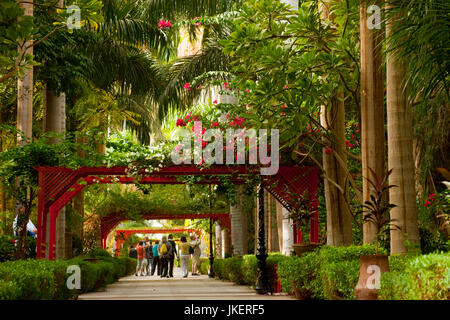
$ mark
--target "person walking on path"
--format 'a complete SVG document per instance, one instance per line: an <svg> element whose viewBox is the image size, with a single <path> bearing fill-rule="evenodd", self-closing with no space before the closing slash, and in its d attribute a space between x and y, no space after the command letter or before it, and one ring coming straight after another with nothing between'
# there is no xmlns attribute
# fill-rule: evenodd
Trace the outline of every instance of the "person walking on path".
<svg viewBox="0 0 450 320"><path fill-rule="evenodd" d="M170 256L172 253L172 248L171 244L167 241L167 237L163 234L161 241L161 242L158 246L158 253L160 261L161 267L161 278L165 277L169 278L168 269L168 264Z"/></svg>
<svg viewBox="0 0 450 320"><path fill-rule="evenodd" d="M193 249L192 260L192 275L195 276L199 275L198 270L199 272L200 264L200 257L201 253L200 244L200 239L197 239L196 235L192 233L191 238L191 245Z"/></svg>
<svg viewBox="0 0 450 320"><path fill-rule="evenodd" d="M185 236L182 236L180 240L181 242L179 245L179 255L181 267L183 278L187 278L188 277L189 267L189 251L190 245L187 241Z"/></svg>
<svg viewBox="0 0 450 320"><path fill-rule="evenodd" d="M136 247L137 255L137 259L136 276L137 276L139 272L141 276L144 276L144 271L146 271L147 267L147 259L145 259L145 252L146 246L143 241L140 241L138 246Z"/></svg>
<svg viewBox="0 0 450 320"><path fill-rule="evenodd" d="M146 276L150 275L152 269L153 259L153 253L152 242L148 240L148 237L145 237L146 248L145 249L145 257L147 260Z"/></svg>
<svg viewBox="0 0 450 320"><path fill-rule="evenodd" d="M169 234L168 238L168 242L171 244L172 248L172 252L170 256L169 257L169 265L168 269L169 277L173 278L173 271L174 265L175 255L178 255L176 248L176 244L174 240L173 239L173 235L171 234Z"/></svg>
<svg viewBox="0 0 450 320"><path fill-rule="evenodd" d="M154 245L152 249L153 257L153 262L151 271L151 275L153 276L155 272L155 270L157 270L157 274L158 276L161 275L160 257L159 258L158 250L158 246L159 242L160 241L156 240Z"/></svg>
<svg viewBox="0 0 450 320"><path fill-rule="evenodd" d="M136 249L135 249L133 244L131 245L130 246L128 256L131 258L137 259L137 253Z"/></svg>

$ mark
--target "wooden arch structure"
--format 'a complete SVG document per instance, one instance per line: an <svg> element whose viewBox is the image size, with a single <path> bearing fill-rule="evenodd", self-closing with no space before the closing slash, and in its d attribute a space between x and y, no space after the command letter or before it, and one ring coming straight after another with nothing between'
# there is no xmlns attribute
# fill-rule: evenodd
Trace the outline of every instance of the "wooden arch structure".
<svg viewBox="0 0 450 320"><path fill-rule="evenodd" d="M142 215L143 220L159 220L168 219L166 220L175 219L202 219L209 218L215 221L219 221L221 226L230 229L231 225L229 213L187 213L183 214L171 213L147 213ZM121 214L112 214L101 218L101 238L102 246L105 250L106 246L106 239L108 235L119 223L123 221L130 220L130 218L125 216Z"/></svg>
<svg viewBox="0 0 450 320"><path fill-rule="evenodd" d="M191 228L180 228L164 229L158 228L160 229L119 229L115 230L116 252L116 256L120 256L120 250L123 243L132 235L138 233L149 234L172 233L195 233L199 236L201 235L201 231L199 229Z"/></svg>
<svg viewBox="0 0 450 320"><path fill-rule="evenodd" d="M87 186L96 183L104 183L109 184L113 183L132 184L137 182L143 184L184 184L177 178L185 176L204 176L198 184L221 184L217 176L231 176L232 183L245 185L247 176L259 175L260 166L244 165L214 165L208 168L203 168L193 165L174 165L161 168L160 170L149 173L143 173L141 178L137 181L132 177L128 177L127 167L83 167L75 170L62 167L37 167L39 178L37 237L37 258L45 258L46 243L48 242L48 260L55 260L56 234L56 219L60 210L66 205L82 190ZM311 242L318 242L318 202L317 198L318 178L318 169L314 167L288 167L280 166L277 174L270 176L261 176L262 183L265 189L275 197L288 211L297 207L298 197L307 189L310 196L310 207L313 212L311 221L310 236ZM47 240L47 221L49 221L49 236ZM300 238L298 233L294 240L298 242ZM298 229L294 225L294 230Z"/></svg>

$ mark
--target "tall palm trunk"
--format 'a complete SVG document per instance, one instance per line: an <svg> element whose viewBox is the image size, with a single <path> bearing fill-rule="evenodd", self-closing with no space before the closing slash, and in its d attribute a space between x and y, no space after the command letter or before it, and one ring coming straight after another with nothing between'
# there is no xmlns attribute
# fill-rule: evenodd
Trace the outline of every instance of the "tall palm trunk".
<svg viewBox="0 0 450 320"><path fill-rule="evenodd" d="M17 144L22 145L27 144L27 140L32 138L33 87L33 66L24 70L23 75L18 78L17 117L17 129L20 131L17 138ZM26 252L26 244L27 228L26 228L31 212L31 202L23 199L19 202L22 202L16 208L17 221L19 240L17 247L18 248L16 256L20 259L25 258ZM32 40L20 41L18 49L19 55L26 54L33 54ZM19 2L20 7L24 9L24 16L33 16L33 1L31 0L27 3ZM27 191L28 197L30 197L30 190ZM17 181L17 188L19 184L19 181Z"/></svg>
<svg viewBox="0 0 450 320"><path fill-rule="evenodd" d="M390 202L397 206L391 210L391 218L394 222L393 223L401 229L391 228L391 254L403 254L407 252L405 240L409 240L413 244L419 243L419 236L414 175L414 166L412 136L412 108L407 105L407 100L404 88L405 71L405 67L400 59L396 56L394 52L388 50L386 61L387 75L387 121L388 143L388 168L393 169L389 183L398 187L391 188L389 192ZM386 28L386 34L387 40L393 34L396 18L392 17L387 21Z"/></svg>
<svg viewBox="0 0 450 320"><path fill-rule="evenodd" d="M336 97L332 99L330 107L323 106L321 114L321 123L323 127L333 133L334 141L334 145L332 146L333 152L329 154L323 149L323 168L328 178L324 179L326 208L327 210L327 244L331 246L344 246L351 245L353 241L352 226L352 218L348 207L349 199L349 189L347 175L345 170L336 157L335 152L345 164L347 161L345 139L345 120L344 116L345 110L342 90ZM341 190L334 184L335 182Z"/></svg>
<svg viewBox="0 0 450 320"><path fill-rule="evenodd" d="M370 200L370 195L372 194L368 180L372 178L369 167L380 177L384 175L385 169L384 98L384 91L381 48L382 34L381 29L369 29L367 25L367 9L368 5L367 1L361 1L360 8L360 38L361 48L360 52L361 66L361 142L362 164L363 188L363 203ZM369 221L363 224L363 243L373 243L376 230L375 225ZM381 7L382 1L378 0L374 3Z"/></svg>
<svg viewBox="0 0 450 320"><path fill-rule="evenodd" d="M17 111L17 129L23 132L24 138L28 139L32 137L32 124L33 90L33 67L25 69L22 76L18 78L18 88ZM19 55L25 51L25 54L33 55L32 40L19 42ZM19 1L20 7L24 9L24 16L33 16L33 0L26 2L26 3ZM20 135L18 137L18 143L23 144L25 143Z"/></svg>
<svg viewBox="0 0 450 320"><path fill-rule="evenodd" d="M43 128L44 132L55 132L60 134L65 131L65 123L66 119L65 112L65 94L63 93L57 95L53 90L46 88L44 96L45 105L45 110ZM64 207L58 214L56 221L56 259L62 259L67 257L65 253L66 249L66 211ZM58 140L53 140L52 143L58 143ZM49 225L47 229L49 231Z"/></svg>
<svg viewBox="0 0 450 320"><path fill-rule="evenodd" d="M237 197L235 205L230 205L231 232L231 237L234 255L242 255L248 253L247 232L247 221L245 213L242 208L243 192L243 187L239 185L237 192Z"/></svg>
<svg viewBox="0 0 450 320"><path fill-rule="evenodd" d="M345 113L344 94L342 90L336 93L329 106L322 106L321 115L321 125L332 133L334 141L332 146L333 152L328 154L325 149L323 151L323 168L328 178L324 179L326 207L327 211L327 244L333 246L344 246L352 244L353 240L352 229L352 219L351 214L348 208L349 198L349 190L346 171L339 162L336 155L340 157L343 163L347 163L346 147L345 142ZM329 4L330 0L319 2L319 9L322 19L329 19Z"/></svg>

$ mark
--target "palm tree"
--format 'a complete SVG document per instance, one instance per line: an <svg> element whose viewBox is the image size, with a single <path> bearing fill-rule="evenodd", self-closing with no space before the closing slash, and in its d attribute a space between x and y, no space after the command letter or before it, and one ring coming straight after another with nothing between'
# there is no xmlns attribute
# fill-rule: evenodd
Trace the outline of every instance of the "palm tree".
<svg viewBox="0 0 450 320"><path fill-rule="evenodd" d="M25 138L31 138L32 132L32 117L33 95L33 67L24 70L23 75L18 78L17 123L17 129L23 132ZM21 41L19 44L19 54L21 54L24 49L26 54L33 55L32 39L27 41ZM25 3L19 1L20 7L24 9L24 16L33 16L33 1ZM18 135L18 143L24 143L22 137Z"/></svg>
<svg viewBox="0 0 450 320"><path fill-rule="evenodd" d="M412 243L419 243L419 236L414 174L414 164L412 142L412 110L407 101L407 93L405 89L406 68L405 61L401 60L396 52L389 48L386 59L387 79L387 121L388 143L388 168L393 170L389 180L390 184L398 186L397 188L392 188L389 192L390 202L397 206L391 210L391 218L400 229L391 229L391 254L403 254L407 252L405 240L409 240ZM396 32L396 25L399 15L391 15L387 21L386 28L386 36L388 41ZM388 9L393 8L389 4Z"/></svg>
<svg viewBox="0 0 450 320"><path fill-rule="evenodd" d="M370 196L373 192L367 179L371 177L370 169L374 170L379 177L385 172L385 146L384 113L384 91L381 44L382 40L382 33L381 29L373 28L369 29L367 24L368 18L367 8L368 4L366 0L361 0L360 7L360 39L361 47L360 51L361 67L360 71L361 87L361 144L362 166L363 186L363 203L370 200ZM369 221L363 223L363 243L371 243L374 241L375 229L373 223ZM382 6L382 1L375 1L375 3L380 9Z"/></svg>
<svg viewBox="0 0 450 320"><path fill-rule="evenodd" d="M329 153L323 147L323 170L328 177L324 179L326 204L327 212L327 244L333 246L343 246L352 244L353 240L352 227L352 216L349 207L349 188L347 174L343 165L347 163L347 156L345 142L345 114L344 91L339 89L331 99L328 105L323 105L321 109L321 124L324 129L330 131L334 139L333 152ZM322 20L333 19L330 15L329 8L332 1L324 1L319 3L319 9Z"/></svg>

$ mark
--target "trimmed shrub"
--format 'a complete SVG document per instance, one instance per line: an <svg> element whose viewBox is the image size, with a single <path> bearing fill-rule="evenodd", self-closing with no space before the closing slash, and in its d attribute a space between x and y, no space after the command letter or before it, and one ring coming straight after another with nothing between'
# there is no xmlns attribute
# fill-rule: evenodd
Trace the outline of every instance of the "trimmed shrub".
<svg viewBox="0 0 450 320"><path fill-rule="evenodd" d="M21 298L21 291L19 287L18 288L14 281L9 281L1 280L0 278L0 300L17 300Z"/></svg>
<svg viewBox="0 0 450 320"><path fill-rule="evenodd" d="M257 279L257 259L255 255L246 255L242 257L234 257L223 259L215 259L213 265L213 270L217 278L225 280L230 280L238 284L243 284L251 286L255 286ZM266 259L267 275L270 287L272 291L274 287L275 271L274 266L280 264L281 261L289 258L279 253L270 253Z"/></svg>
<svg viewBox="0 0 450 320"><path fill-rule="evenodd" d="M303 299L354 299L354 287L356 286L359 276L359 268L360 264L359 259L361 255L375 254L375 248L372 244L363 246L333 247L325 246L310 253L306 253L300 257L291 257L287 260L282 260L279 267L280 280L283 292L292 293L296 293Z"/></svg>
<svg viewBox="0 0 450 320"><path fill-rule="evenodd" d="M25 260L11 261L0 263L0 299L53 299L72 299L77 298L78 294L96 290L115 281L120 277L134 272L136 265L136 260L128 258L116 258L100 256L98 262L94 263L84 260L84 257L79 257L69 260L48 261L46 260ZM78 265L81 270L81 290L69 290L66 284L67 278L71 275L66 272L69 265Z"/></svg>
<svg viewBox="0 0 450 320"><path fill-rule="evenodd" d="M207 275L209 271L209 259L207 258L201 258L201 262L200 266L199 271L200 274Z"/></svg>
<svg viewBox="0 0 450 320"><path fill-rule="evenodd" d="M435 253L411 258L404 258L400 259L391 257L390 262L395 261L395 265L391 267L391 271L384 274L381 280L381 287L378 298L382 300L446 300L450 299L449 291L450 285L450 253L440 254ZM404 268L400 269L402 263Z"/></svg>
<svg viewBox="0 0 450 320"><path fill-rule="evenodd" d="M14 260L16 250L12 237L4 235L0 235L0 262L8 261L10 260Z"/></svg>
<svg viewBox="0 0 450 320"><path fill-rule="evenodd" d="M225 259L224 271L227 279L232 281L237 284L245 284L244 279L243 268L243 258L241 257L233 257Z"/></svg>

